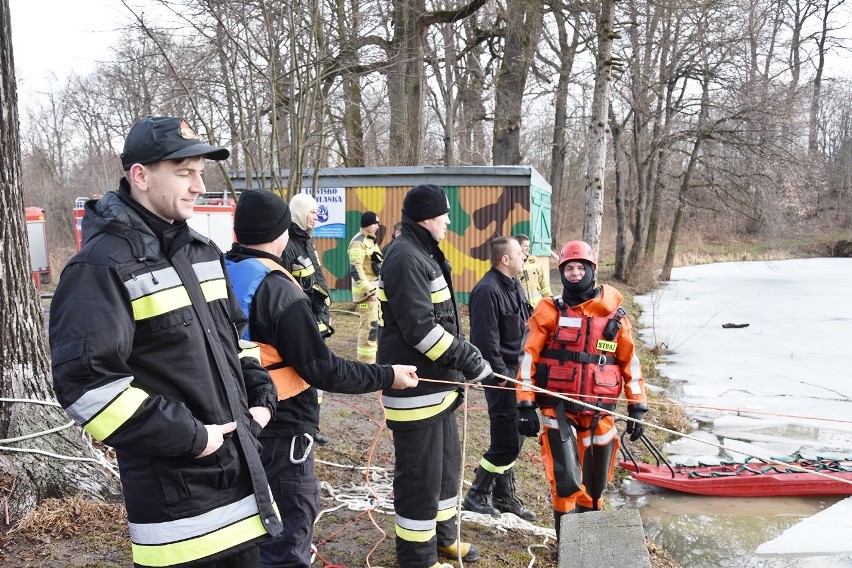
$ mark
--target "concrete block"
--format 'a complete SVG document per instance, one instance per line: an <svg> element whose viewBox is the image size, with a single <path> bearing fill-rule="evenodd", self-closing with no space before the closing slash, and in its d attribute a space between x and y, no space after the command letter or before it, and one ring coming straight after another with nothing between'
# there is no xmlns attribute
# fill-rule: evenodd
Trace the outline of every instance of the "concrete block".
<svg viewBox="0 0 852 568"><path fill-rule="evenodd" d="M650 568L650 561L645 541L641 518L637 509L620 509L618 510L596 511L564 515L561 519L558 568Z"/></svg>

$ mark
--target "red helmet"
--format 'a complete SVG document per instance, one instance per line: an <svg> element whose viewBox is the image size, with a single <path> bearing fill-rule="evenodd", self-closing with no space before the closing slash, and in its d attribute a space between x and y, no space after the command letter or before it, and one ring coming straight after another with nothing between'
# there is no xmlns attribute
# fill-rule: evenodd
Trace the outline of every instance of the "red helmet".
<svg viewBox="0 0 852 568"><path fill-rule="evenodd" d="M596 270L597 266L597 261L594 253L589 244L583 241L575 240L567 243L562 247L558 262L559 269L567 262L573 260L585 260L591 263Z"/></svg>

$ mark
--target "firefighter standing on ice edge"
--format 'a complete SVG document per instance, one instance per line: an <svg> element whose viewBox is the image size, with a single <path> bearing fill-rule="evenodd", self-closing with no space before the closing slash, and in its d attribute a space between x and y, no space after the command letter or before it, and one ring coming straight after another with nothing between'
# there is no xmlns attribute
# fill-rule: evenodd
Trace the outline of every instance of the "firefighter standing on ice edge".
<svg viewBox="0 0 852 568"><path fill-rule="evenodd" d="M416 365L419 377L443 382L421 381L415 389L383 391L382 402L386 411L388 428L392 431L395 451L394 494L397 563L402 568L425 568L438 566L438 555L454 558L461 556L467 564L480 558L476 545L457 541L456 528L457 496L461 463L461 444L454 410L463 402L462 381L475 382L494 379L491 367L472 344L464 340L452 285L451 268L438 244L446 236L450 207L444 191L436 185L418 185L408 191L403 202L402 232L389 249L382 268L378 294L382 304L383 323L379 333L378 362L384 363L392 361Z"/></svg>
<svg viewBox="0 0 852 568"><path fill-rule="evenodd" d="M135 123L127 136L121 159L126 174L118 189L86 203L83 222L84 246L66 265L51 305L50 338L54 386L57 398L72 418L95 438L115 448L126 505L134 566L250 567L258 565L257 541L282 530L262 465L256 436L271 418L277 397L268 373L254 359L239 359L236 327L246 320L227 282L222 254L213 243L187 226L197 197L206 193L202 177L204 159L225 160L230 151L203 143L186 122L179 117L147 117Z"/></svg>
<svg viewBox="0 0 852 568"><path fill-rule="evenodd" d="M536 307L529 321L529 332L519 370L517 391L520 433L530 437L536 436L540 428L536 407L541 410L544 429L539 439L547 478L550 484L557 537L562 515L600 509L602 495L607 484L612 478L618 445L614 416L532 390L531 384L612 411L623 388L627 400L629 416L641 421L648 409L642 377L629 322L621 305L624 297L613 286L596 284L596 258L590 246L582 241L570 241L561 249L559 267L563 288L562 296L543 299ZM639 439L644 425L630 421L626 428L631 440Z"/></svg>
<svg viewBox="0 0 852 568"><path fill-rule="evenodd" d="M367 211L362 214L360 223L361 229L351 240L348 248L353 302L355 302L360 318L357 341L357 360L367 363L375 363L376 359L379 312L379 302L376 296L377 282L382 263L382 253L377 244L376 237L380 222L378 216L373 211Z"/></svg>

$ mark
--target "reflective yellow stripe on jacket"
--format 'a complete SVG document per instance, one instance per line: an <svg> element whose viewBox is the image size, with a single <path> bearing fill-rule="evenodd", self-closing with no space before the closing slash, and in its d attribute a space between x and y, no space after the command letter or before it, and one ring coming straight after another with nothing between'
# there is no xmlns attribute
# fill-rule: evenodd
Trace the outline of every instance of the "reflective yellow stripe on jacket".
<svg viewBox="0 0 852 568"><path fill-rule="evenodd" d="M254 494L250 495L235 503L228 504L197 516L159 523L129 523L129 530L132 543L133 562L143 566L161 567L190 562L210 556L265 535L266 531L260 516ZM280 514L275 507L276 514L280 519Z"/></svg>
<svg viewBox="0 0 852 568"><path fill-rule="evenodd" d="M130 386L134 377L126 377L87 391L73 404L67 408L68 414L89 433L98 440L104 440L128 420L143 403L147 399L148 395L140 389Z"/></svg>
<svg viewBox="0 0 852 568"><path fill-rule="evenodd" d="M139 321L163 315L174 310L191 305L190 297L177 272L172 266L151 272L138 274L124 283L128 291L135 320ZM227 285L221 265L217 260L193 264L193 267L207 302L227 298Z"/></svg>
<svg viewBox="0 0 852 568"><path fill-rule="evenodd" d="M442 413L454 403L460 394L454 390L411 397L395 397L383 395L381 400L386 412L387 420L402 422L407 422L427 419Z"/></svg>

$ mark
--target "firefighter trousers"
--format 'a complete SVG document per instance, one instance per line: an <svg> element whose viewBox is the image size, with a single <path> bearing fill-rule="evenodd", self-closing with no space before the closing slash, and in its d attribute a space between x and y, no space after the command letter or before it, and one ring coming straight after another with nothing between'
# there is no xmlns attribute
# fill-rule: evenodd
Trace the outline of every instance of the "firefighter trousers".
<svg viewBox="0 0 852 568"><path fill-rule="evenodd" d="M555 409L544 409L543 430L539 440L541 444L546 477L550 485L553 508L558 513L569 513L579 506L589 509L600 509L602 505L601 499L608 482L612 481L619 443L613 417L609 415L598 417L565 413L571 432L561 432L555 414Z"/></svg>
<svg viewBox="0 0 852 568"><path fill-rule="evenodd" d="M272 540L262 542L260 546L260 566L264 568L309 568L311 564L311 551L313 524L317 516L319 508L319 484L315 474L313 449L305 456L309 441L305 436L265 437L261 439L263 447L261 456L271 490L282 518L284 531ZM302 463L291 463L303 459Z"/></svg>
<svg viewBox="0 0 852 568"><path fill-rule="evenodd" d="M461 447L455 412L448 412L423 428L393 431L394 448L395 452L394 491L396 546L397 561L400 568L424 568L434 566L438 561L437 546L449 546L456 541L457 498L461 461Z"/></svg>
<svg viewBox="0 0 852 568"><path fill-rule="evenodd" d="M519 434L517 424L517 399L515 390L509 385L505 388L498 387L499 379L491 385L486 385L485 394L488 410L490 429L490 444L483 456L480 465L484 470L492 473L501 474L511 469L520 453L524 437ZM509 369L507 376L514 377L517 371L513 369ZM497 388L489 388L489 386L497 386Z"/></svg>
<svg viewBox="0 0 852 568"><path fill-rule="evenodd" d="M357 340L357 359L362 362L372 364L376 362L379 309L380 302L373 297L372 301L366 299L356 304L360 319L359 324Z"/></svg>

